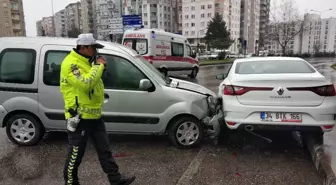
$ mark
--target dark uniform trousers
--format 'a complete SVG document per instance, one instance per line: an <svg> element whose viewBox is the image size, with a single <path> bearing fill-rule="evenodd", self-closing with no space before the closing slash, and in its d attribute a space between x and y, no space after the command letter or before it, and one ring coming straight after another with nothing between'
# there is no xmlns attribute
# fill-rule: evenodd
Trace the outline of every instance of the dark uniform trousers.
<svg viewBox="0 0 336 185"><path fill-rule="evenodd" d="M118 181L122 175L119 172L119 168L112 156L112 152L109 148L109 141L104 122L101 118L97 120L81 120L75 132L68 131L68 154L66 162L64 169L64 177L66 185L79 185L78 174L78 168L80 165L85 152L86 145L89 137L91 137L95 148L97 152L99 160L104 172L107 174L108 178L111 183Z"/></svg>

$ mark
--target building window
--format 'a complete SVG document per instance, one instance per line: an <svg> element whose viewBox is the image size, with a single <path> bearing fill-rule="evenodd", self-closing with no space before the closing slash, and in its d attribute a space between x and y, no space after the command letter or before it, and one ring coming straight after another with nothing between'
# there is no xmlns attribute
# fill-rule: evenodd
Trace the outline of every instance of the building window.
<svg viewBox="0 0 336 185"><path fill-rule="evenodd" d="M187 36L189 34L188 31L185 31L185 35Z"/></svg>
<svg viewBox="0 0 336 185"><path fill-rule="evenodd" d="M31 49L6 49L1 52L0 57L0 82L8 83L31 84L32 84L34 80L34 76L36 57L36 51Z"/></svg>
<svg viewBox="0 0 336 185"><path fill-rule="evenodd" d="M211 13L209 13L207 14L208 18L211 18Z"/></svg>
<svg viewBox="0 0 336 185"><path fill-rule="evenodd" d="M9 22L7 20L5 24L6 28L9 28Z"/></svg>
<svg viewBox="0 0 336 185"><path fill-rule="evenodd" d="M185 19L188 19L190 17L187 15L185 15Z"/></svg>
<svg viewBox="0 0 336 185"><path fill-rule="evenodd" d="M7 2L3 2L3 7L7 8L8 6Z"/></svg>
<svg viewBox="0 0 336 185"><path fill-rule="evenodd" d="M212 7L212 5L210 4L208 4L208 9L211 9Z"/></svg>
<svg viewBox="0 0 336 185"><path fill-rule="evenodd" d="M189 27L189 23L185 23L185 27Z"/></svg>
<svg viewBox="0 0 336 185"><path fill-rule="evenodd" d="M195 35L195 31L191 31L191 34L192 36Z"/></svg>
<svg viewBox="0 0 336 185"><path fill-rule="evenodd" d="M192 6L191 9L193 11L195 11L195 6Z"/></svg>
<svg viewBox="0 0 336 185"><path fill-rule="evenodd" d="M148 22L146 21L144 21L144 25L148 25Z"/></svg>
<svg viewBox="0 0 336 185"><path fill-rule="evenodd" d="M201 13L201 18L204 18L205 16L204 12L202 15Z"/></svg>
<svg viewBox="0 0 336 185"><path fill-rule="evenodd" d="M191 18L194 19L195 19L195 15L191 15Z"/></svg>
<svg viewBox="0 0 336 185"><path fill-rule="evenodd" d="M195 27L195 23L191 23L191 27Z"/></svg>
<svg viewBox="0 0 336 185"><path fill-rule="evenodd" d="M201 27L204 27L205 26L205 22L201 22Z"/></svg>
<svg viewBox="0 0 336 185"><path fill-rule="evenodd" d="M203 5L202 4L201 9L205 9L205 5Z"/></svg>

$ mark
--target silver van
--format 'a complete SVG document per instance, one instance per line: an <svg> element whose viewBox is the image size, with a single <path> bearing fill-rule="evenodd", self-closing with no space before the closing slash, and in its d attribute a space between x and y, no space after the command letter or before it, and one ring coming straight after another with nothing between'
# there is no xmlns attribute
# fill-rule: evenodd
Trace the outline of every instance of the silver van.
<svg viewBox="0 0 336 185"><path fill-rule="evenodd" d="M189 148L197 146L207 134L214 138L219 132L218 121L215 115L217 100L215 93L204 87L190 82L166 77L141 56L131 49L119 44L104 42L100 42L106 48L99 50L99 55L103 55L107 59L108 69L103 78L105 86L105 103L103 109L103 117L108 133L129 134L167 134L171 142L178 148ZM64 115L64 103L59 89L60 77L60 64L66 56L76 45L76 39L36 37L1 37L0 42L0 121L2 127L6 127L6 132L10 140L18 145L28 146L38 144L45 134L50 131L66 131L66 127Z"/></svg>

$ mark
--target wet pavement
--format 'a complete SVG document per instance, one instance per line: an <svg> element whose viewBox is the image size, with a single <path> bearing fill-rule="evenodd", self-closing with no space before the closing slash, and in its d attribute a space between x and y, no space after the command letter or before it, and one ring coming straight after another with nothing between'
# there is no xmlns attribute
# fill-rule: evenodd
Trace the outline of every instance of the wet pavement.
<svg viewBox="0 0 336 185"><path fill-rule="evenodd" d="M265 185L277 184L296 185L318 185L322 183L312 162L308 151L303 147L300 139L290 133L268 133L264 135L274 140L271 144L243 131L238 133L221 136L219 146L214 146L210 141L205 140L200 149L184 150L179 150L170 145L165 137L153 136L118 136L114 135L110 137L112 149L122 172L135 174L137 178L135 185L180 185L184 184L211 185L248 185L252 184ZM66 133L51 133L40 145L32 147L18 147L10 143L6 137L4 129L0 129L0 185L45 185L63 185L62 171L66 153ZM101 185L108 184L101 168L94 149L90 143L87 148L85 156L79 170L79 176L83 185ZM216 74L223 73L229 69L229 64L219 66L210 66L202 67L198 78L195 82L202 84L217 93L219 81L215 79ZM317 62L311 62L329 79L336 81L335 74L325 66L333 64L330 60L321 60ZM336 141L336 134L331 133L326 136L326 142Z"/></svg>

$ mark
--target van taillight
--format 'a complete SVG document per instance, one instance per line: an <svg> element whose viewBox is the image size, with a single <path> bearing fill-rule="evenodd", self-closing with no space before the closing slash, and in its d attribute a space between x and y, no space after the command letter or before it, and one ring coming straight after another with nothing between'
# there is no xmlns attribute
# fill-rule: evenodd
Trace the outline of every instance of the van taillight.
<svg viewBox="0 0 336 185"><path fill-rule="evenodd" d="M242 95L250 91L271 91L274 89L270 87L246 87L230 85L224 85L223 94L226 95L237 96Z"/></svg>
<svg viewBox="0 0 336 185"><path fill-rule="evenodd" d="M151 64L153 64L152 57L150 56L142 56Z"/></svg>
<svg viewBox="0 0 336 185"><path fill-rule="evenodd" d="M324 96L336 96L336 93L335 88L333 84L330 85L314 87L294 87L286 88L290 91L311 91L317 94L317 95Z"/></svg>

